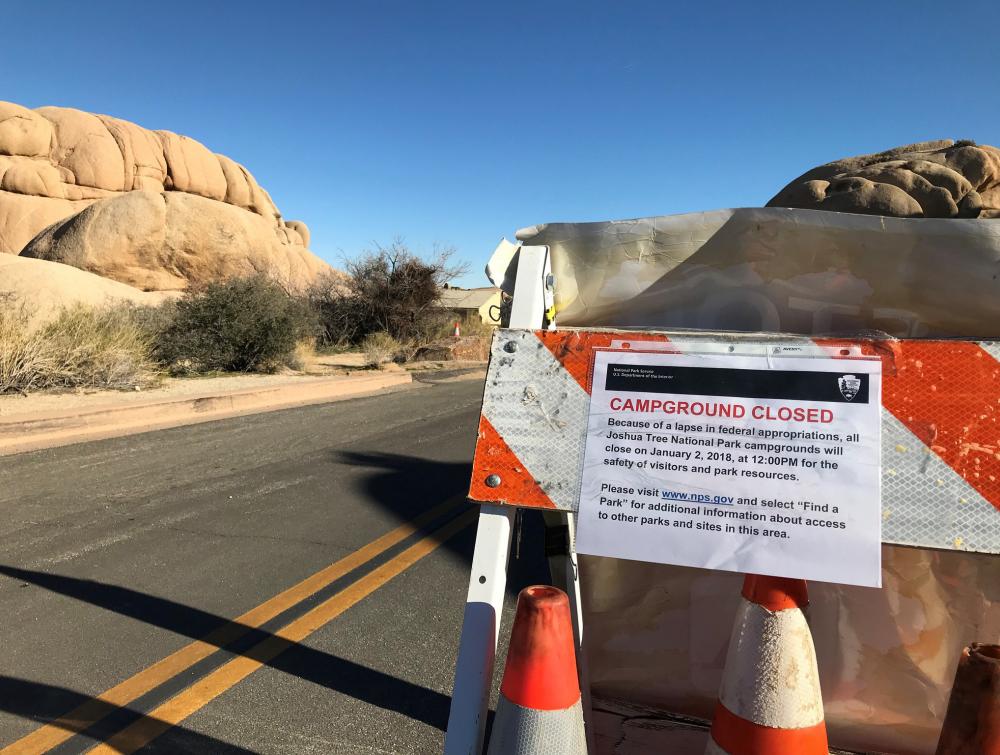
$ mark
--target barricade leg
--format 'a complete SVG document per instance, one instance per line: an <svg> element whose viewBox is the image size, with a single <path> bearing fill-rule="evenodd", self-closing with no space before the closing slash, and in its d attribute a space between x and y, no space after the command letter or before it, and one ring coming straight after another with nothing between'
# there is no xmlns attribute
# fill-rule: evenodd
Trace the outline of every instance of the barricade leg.
<svg viewBox="0 0 1000 755"><path fill-rule="evenodd" d="M444 755L481 755L506 584L506 578L515 508L485 504L481 506L460 644L457 658L451 705L444 747Z"/></svg>
<svg viewBox="0 0 1000 755"><path fill-rule="evenodd" d="M545 546L553 585L568 593L576 650L576 657L581 693L581 700L589 752L595 752L593 737L592 712L588 667L583 644L583 619L578 562L575 546L575 514L567 512L543 512L546 531Z"/></svg>

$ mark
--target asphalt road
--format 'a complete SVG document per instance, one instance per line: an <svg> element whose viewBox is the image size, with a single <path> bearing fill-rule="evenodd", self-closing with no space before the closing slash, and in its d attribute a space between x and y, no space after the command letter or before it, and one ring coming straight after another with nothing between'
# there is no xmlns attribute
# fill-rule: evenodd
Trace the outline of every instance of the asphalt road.
<svg viewBox="0 0 1000 755"><path fill-rule="evenodd" d="M469 381L422 384L379 396L252 416L0 458L0 752L387 753L439 753L443 739L475 527L462 496L468 483L482 383ZM519 559L513 560L507 600L523 585L546 579L538 521L527 517Z"/></svg>

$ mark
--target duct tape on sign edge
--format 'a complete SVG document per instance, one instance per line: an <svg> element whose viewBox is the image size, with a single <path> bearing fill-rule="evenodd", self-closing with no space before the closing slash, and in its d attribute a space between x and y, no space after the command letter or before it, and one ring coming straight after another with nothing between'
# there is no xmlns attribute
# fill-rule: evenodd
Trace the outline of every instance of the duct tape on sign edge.
<svg viewBox="0 0 1000 755"><path fill-rule="evenodd" d="M1000 343L947 340L812 339L804 337L748 334L666 333L595 330L534 331L501 329L493 337L469 495L472 500L523 507L572 511L577 510L589 407L590 375L594 349L668 350L680 353L731 353L815 356L880 356L883 362L882 465L883 541L887 543L986 553L1000 553Z"/></svg>

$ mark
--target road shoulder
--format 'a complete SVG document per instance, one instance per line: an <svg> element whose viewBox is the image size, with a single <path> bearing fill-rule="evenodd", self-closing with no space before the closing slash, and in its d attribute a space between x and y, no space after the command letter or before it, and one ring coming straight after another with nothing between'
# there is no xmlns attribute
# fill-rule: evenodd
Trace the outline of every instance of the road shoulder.
<svg viewBox="0 0 1000 755"><path fill-rule="evenodd" d="M412 384L411 375L404 371L360 371L349 375L332 377L274 376L236 376L172 382L161 388L140 393L103 391L86 394L68 394L4 398L0 404L0 456L94 440L121 436L256 413L353 398Z"/></svg>

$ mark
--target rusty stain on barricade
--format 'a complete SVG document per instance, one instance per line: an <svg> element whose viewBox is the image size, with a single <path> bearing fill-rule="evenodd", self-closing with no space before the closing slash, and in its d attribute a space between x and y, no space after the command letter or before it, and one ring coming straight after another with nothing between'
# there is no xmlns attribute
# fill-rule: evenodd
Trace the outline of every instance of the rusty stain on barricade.
<svg viewBox="0 0 1000 755"><path fill-rule="evenodd" d="M1000 438L1000 363L977 343L954 341L900 341L903 356L897 373L885 381L883 405L928 448L956 472L984 498L1000 511L1000 456L995 452Z"/></svg>
<svg viewBox="0 0 1000 755"><path fill-rule="evenodd" d="M556 508L554 504L531 476L484 415L480 420L473 474L470 488L469 497L475 500L522 505L521 501L531 501L531 506L543 508Z"/></svg>
<svg viewBox="0 0 1000 755"><path fill-rule="evenodd" d="M565 331L548 332L540 331L537 335L542 344L548 348L561 366L570 374L585 391L590 392L590 371L594 349L610 347L615 334L599 332ZM646 340L667 340L664 336L657 339Z"/></svg>
<svg viewBox="0 0 1000 755"><path fill-rule="evenodd" d="M476 501L573 511L577 508L589 402L591 368L595 350L627 345L634 350L662 349L665 342L683 353L712 342L727 349L772 347L786 353L823 356L879 356L883 364L883 536L884 542L993 553L1000 550L1000 343L947 340L811 339L806 337L751 334L668 333L573 329L556 331L498 330L494 336L469 498ZM485 479L495 473L502 480L497 487L486 486Z"/></svg>

